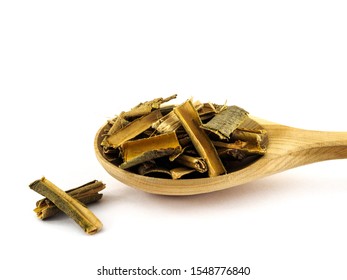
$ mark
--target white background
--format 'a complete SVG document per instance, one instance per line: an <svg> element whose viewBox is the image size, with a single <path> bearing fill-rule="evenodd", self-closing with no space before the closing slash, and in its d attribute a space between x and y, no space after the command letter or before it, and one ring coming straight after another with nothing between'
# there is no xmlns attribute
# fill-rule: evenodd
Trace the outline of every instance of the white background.
<svg viewBox="0 0 347 280"><path fill-rule="evenodd" d="M107 119L144 101L177 93L179 104L191 96L200 100L239 105L255 116L291 126L308 129L346 131L347 53L347 5L344 1L112 1L0 1L1 189L1 279L150 279L146 277L96 276L97 269L102 267L145 268L149 267L186 269L188 273L174 279L188 279L191 266L250 266L251 276L236 277L220 276L195 278L204 279L346 279L347 234L346 215L347 211L346 160L317 163L295 169L221 192L188 197L167 197L148 194L131 188L110 177L97 162L93 148L94 134ZM61 188L69 189L94 179L102 180L107 185L102 202L89 206L104 224L103 231L93 236L88 236L71 220L63 215L44 222L38 219L32 210L40 196L28 188L28 184L44 175Z"/></svg>

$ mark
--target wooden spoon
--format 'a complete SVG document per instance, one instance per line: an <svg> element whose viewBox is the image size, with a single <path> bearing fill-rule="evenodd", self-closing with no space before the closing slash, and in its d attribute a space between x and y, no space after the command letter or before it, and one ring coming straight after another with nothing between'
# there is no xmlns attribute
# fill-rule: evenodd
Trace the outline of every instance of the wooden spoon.
<svg viewBox="0 0 347 280"><path fill-rule="evenodd" d="M257 118L251 117L254 123L254 127L263 128L268 131L268 142L266 154L250 165L238 171L232 172L228 174L215 177L192 179L181 179L177 180L149 177L135 174L119 168L105 159L102 154L100 144L104 127L97 132L94 143L94 146L97 158L101 164L110 175L127 185L150 193L166 195L189 195L205 193L226 189L293 168L312 163L326 160L347 158L347 132L331 132L315 131L299 129L278 124Z"/></svg>

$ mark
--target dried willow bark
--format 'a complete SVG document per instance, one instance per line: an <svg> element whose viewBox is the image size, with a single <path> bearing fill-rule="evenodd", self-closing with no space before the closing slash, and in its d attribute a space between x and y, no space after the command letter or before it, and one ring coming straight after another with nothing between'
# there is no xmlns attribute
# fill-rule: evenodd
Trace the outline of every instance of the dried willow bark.
<svg viewBox="0 0 347 280"><path fill-rule="evenodd" d="M238 150L246 153L247 154L253 154L264 155L266 152L266 148L260 146L254 143L245 142L240 140L237 141L233 143L229 143L218 141L213 141L214 146L217 147L229 149L234 150Z"/></svg>
<svg viewBox="0 0 347 280"><path fill-rule="evenodd" d="M202 103L198 101L193 102L189 100L179 106L169 105L163 106L161 105L177 96L173 95L165 99L159 98L141 103L127 112L122 112L119 119L112 119L104 132L105 137L101 143L104 157L118 167L143 175L163 177L169 177L170 173L173 179L178 179L185 175L196 171L202 174L196 173L189 177L195 178L208 176L213 177L235 170L251 158L255 158L265 153L268 142L266 131L262 130L255 130L260 127L248 117L248 112L237 106L218 105L213 103ZM173 133L181 148L175 148L177 143L171 145L165 135L162 138L158 135ZM151 146L156 139L162 139L157 143L155 147ZM124 121L129 123L124 125Z"/></svg>
<svg viewBox="0 0 347 280"><path fill-rule="evenodd" d="M93 234L101 230L102 224L100 220L87 208L78 201L56 186L50 181L43 177L42 179L35 181L28 186L35 191L44 196L54 203L58 208L74 220L78 224L83 228L85 232L89 234Z"/></svg>
<svg viewBox="0 0 347 280"><path fill-rule="evenodd" d="M185 132L186 133L179 135L181 134L177 134L178 139L180 144L182 147L186 147L190 145L191 144L191 140L188 134Z"/></svg>
<svg viewBox="0 0 347 280"><path fill-rule="evenodd" d="M211 103L203 103L203 105L197 110L201 120L204 120L210 118L219 113L227 108L227 106L225 105L219 105Z"/></svg>
<svg viewBox="0 0 347 280"><path fill-rule="evenodd" d="M88 204L97 201L101 199L103 195L98 192L104 189L105 185L100 181L94 180L79 187L66 191L67 194L78 200L84 204ZM34 211L41 220L46 219L55 215L61 211L52 201L50 201L47 197L36 202L36 207Z"/></svg>
<svg viewBox="0 0 347 280"><path fill-rule="evenodd" d="M195 169L191 169L184 167L178 167L170 170L171 175L173 180L179 179L186 175L190 174L196 171Z"/></svg>
<svg viewBox="0 0 347 280"><path fill-rule="evenodd" d="M172 132L179 128L181 125L181 124L176 114L172 111L171 112L164 116L154 123L152 124L152 128L156 129L159 133L165 133Z"/></svg>
<svg viewBox="0 0 347 280"><path fill-rule="evenodd" d="M124 112L123 112L117 116L114 120L113 124L112 125L108 131L106 135L109 136L114 134L115 132L129 124L130 122L124 118Z"/></svg>
<svg viewBox="0 0 347 280"><path fill-rule="evenodd" d="M104 148L104 153L106 153L106 155L109 151L108 148L107 138L115 133L122 128L129 124L130 122L124 119L124 112L121 113L121 114L114 119L113 123L110 128L107 132L101 144Z"/></svg>
<svg viewBox="0 0 347 280"><path fill-rule="evenodd" d="M167 98L159 98L153 99L153 100L138 104L137 106L133 108L129 111L124 113L124 117L127 118L138 117L149 114L152 110L154 110L159 109L161 104L169 101L177 97L177 94L173 94L175 95L172 95Z"/></svg>
<svg viewBox="0 0 347 280"><path fill-rule="evenodd" d="M175 159L175 163L176 162L183 165L184 166L194 169L199 172L202 173L206 172L208 169L205 161L204 160L204 159L183 154L181 155Z"/></svg>
<svg viewBox="0 0 347 280"><path fill-rule="evenodd" d="M172 133L163 134L147 138L130 141L128 141L121 145L121 149L123 157L124 162L120 166L120 168L126 169L138 164L158 158L171 155L181 150L181 147L179 143L175 133L171 132Z"/></svg>
<svg viewBox="0 0 347 280"><path fill-rule="evenodd" d="M227 173L219 157L215 148L203 129L200 127L202 124L198 114L190 100L189 100L184 103L178 107L174 108L174 112L176 113L182 124L182 125L190 137L193 144L196 149L201 157L206 161L208 168L208 173L210 177L221 175Z"/></svg>
<svg viewBox="0 0 347 280"><path fill-rule="evenodd" d="M153 122L152 128L156 129L159 133L167 133L172 132L177 130L181 125L179 118L177 116L173 110L166 115L164 116L154 123ZM203 104L198 101L194 101L193 105L197 111L198 110L202 108Z"/></svg>
<svg viewBox="0 0 347 280"><path fill-rule="evenodd" d="M107 137L104 144L106 146L110 146L114 148L118 148L120 145L129 140L135 137L151 127L152 123L159 119L162 116L160 110L156 110L149 113L149 114L136 119L130 123L126 126L115 132L114 134Z"/></svg>
<svg viewBox="0 0 347 280"><path fill-rule="evenodd" d="M170 170L163 167L159 167L155 162L151 161L150 162L146 162L140 165L139 164L138 173L141 175L154 176L158 177L158 176L162 177L166 177L174 179L179 179L186 175L190 174L191 173L196 172L196 170L185 167L178 167L170 169Z"/></svg>
<svg viewBox="0 0 347 280"><path fill-rule="evenodd" d="M202 126L202 128L210 131L218 135L222 139L229 139L230 134L248 117L248 112L241 108L236 106L231 106L219 113L215 115L210 121Z"/></svg>
<svg viewBox="0 0 347 280"><path fill-rule="evenodd" d="M252 129L238 128L232 134L231 139L244 141L252 144L260 148L261 149L265 149L266 145L267 133L265 130L256 130Z"/></svg>
<svg viewBox="0 0 347 280"><path fill-rule="evenodd" d="M156 163L153 161L147 161L149 162L145 162L139 165L138 169L138 173L141 175L147 175L160 174L166 176L171 177L171 172L167 169L163 167L158 167Z"/></svg>

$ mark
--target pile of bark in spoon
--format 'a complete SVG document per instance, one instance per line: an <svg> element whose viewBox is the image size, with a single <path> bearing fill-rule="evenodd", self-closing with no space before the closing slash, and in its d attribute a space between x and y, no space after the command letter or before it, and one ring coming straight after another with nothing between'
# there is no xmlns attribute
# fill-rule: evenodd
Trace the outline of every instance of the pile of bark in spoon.
<svg viewBox="0 0 347 280"><path fill-rule="evenodd" d="M142 175L171 179L211 177L217 176L232 172L243 168L266 153L267 137L266 131L260 127L254 128L254 122L250 118L247 111L237 106L218 105L211 103L203 103L190 99L182 104L176 106L163 104L175 98L176 94L167 98L159 98L142 103L128 111L122 112L114 118L110 120L104 128L101 145L104 157L117 166L122 169Z"/></svg>

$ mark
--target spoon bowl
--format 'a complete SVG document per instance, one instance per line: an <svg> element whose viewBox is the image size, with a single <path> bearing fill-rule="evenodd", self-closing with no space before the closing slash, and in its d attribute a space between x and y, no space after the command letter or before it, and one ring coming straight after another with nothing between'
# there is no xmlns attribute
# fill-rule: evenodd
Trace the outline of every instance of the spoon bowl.
<svg viewBox="0 0 347 280"><path fill-rule="evenodd" d="M104 158L100 144L105 126L101 127L95 136L94 145L96 156L100 163L109 174L126 185L154 194L182 196L183 195L192 195L212 192L229 188L249 182L277 173L300 166L312 163L326 160L347 158L347 132L330 132L306 130L291 127L275 123L254 117L250 117L254 128L262 128L266 130L268 135L267 151L265 155L252 162L251 164L237 171L215 177L176 180L151 177L140 175L121 169Z"/></svg>

